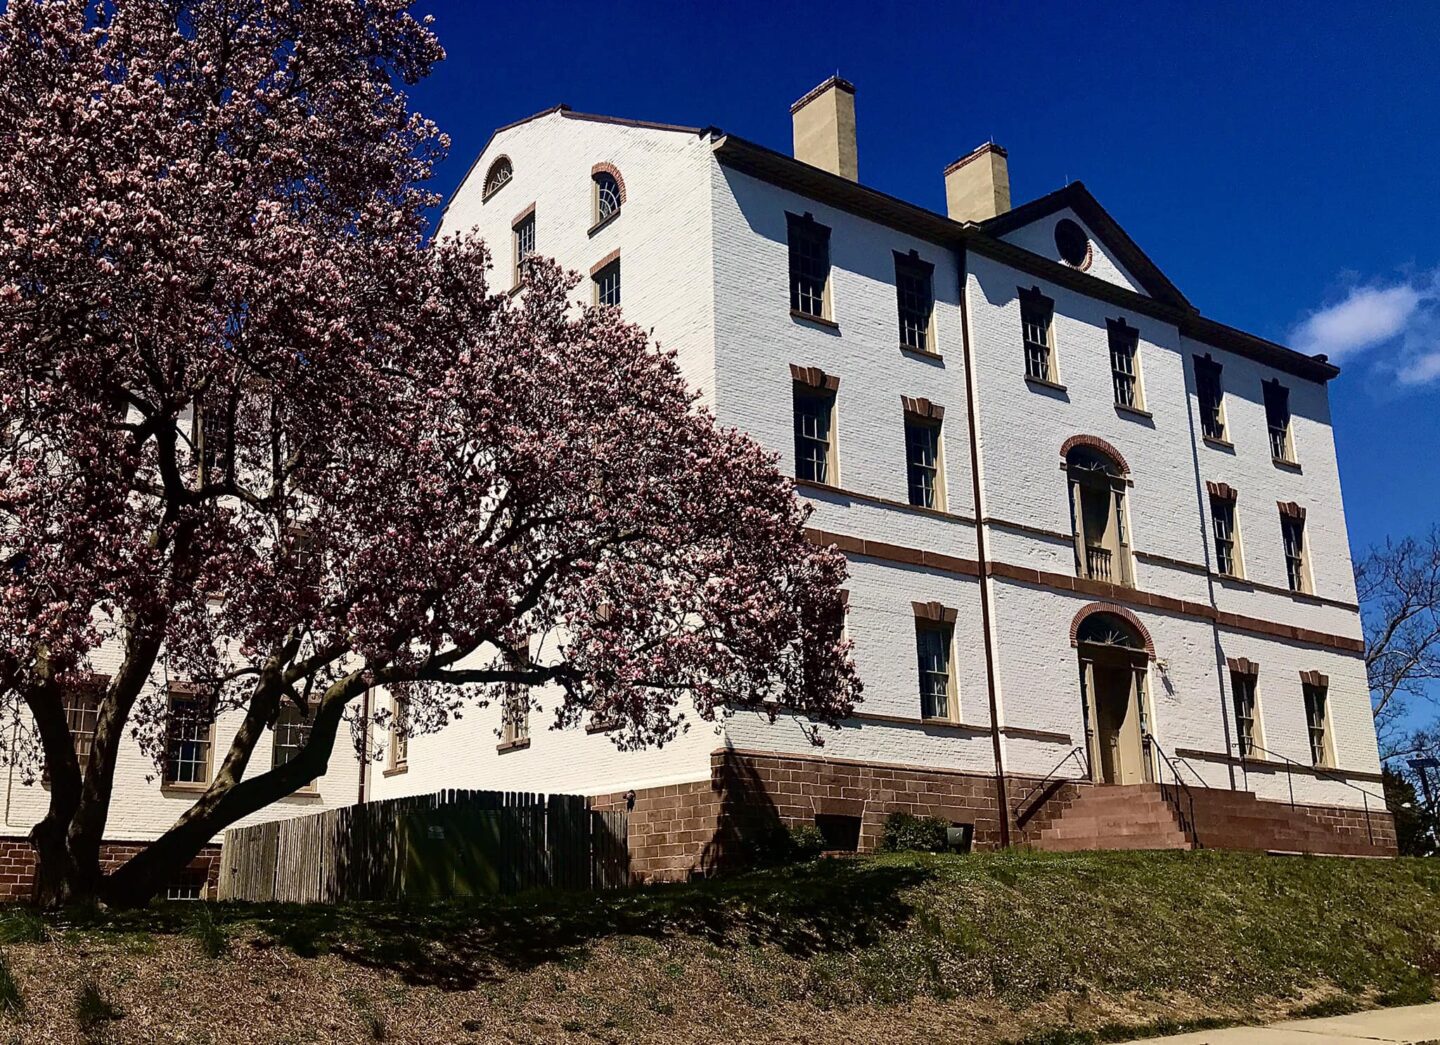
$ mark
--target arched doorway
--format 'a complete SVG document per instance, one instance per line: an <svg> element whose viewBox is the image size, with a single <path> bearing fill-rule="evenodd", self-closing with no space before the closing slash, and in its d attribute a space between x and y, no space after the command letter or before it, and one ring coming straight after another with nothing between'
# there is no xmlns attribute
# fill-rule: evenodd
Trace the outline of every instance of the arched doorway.
<svg viewBox="0 0 1440 1045"><path fill-rule="evenodd" d="M1097 610L1079 619L1074 635L1079 661L1091 777L1097 784L1138 784L1151 780L1148 752L1145 689L1149 657L1148 644L1137 625L1118 613Z"/></svg>

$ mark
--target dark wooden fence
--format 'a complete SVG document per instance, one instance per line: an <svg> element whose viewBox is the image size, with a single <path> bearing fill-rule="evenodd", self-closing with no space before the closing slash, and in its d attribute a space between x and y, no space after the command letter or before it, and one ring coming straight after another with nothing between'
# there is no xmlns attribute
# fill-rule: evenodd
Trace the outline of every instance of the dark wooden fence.
<svg viewBox="0 0 1440 1045"><path fill-rule="evenodd" d="M626 814L593 812L581 796L506 792L449 790L430 795L382 800L226 831L221 856L219 898L251 901L324 902L365 900L442 899L515 892L529 888L602 889L622 887L629 882Z"/></svg>

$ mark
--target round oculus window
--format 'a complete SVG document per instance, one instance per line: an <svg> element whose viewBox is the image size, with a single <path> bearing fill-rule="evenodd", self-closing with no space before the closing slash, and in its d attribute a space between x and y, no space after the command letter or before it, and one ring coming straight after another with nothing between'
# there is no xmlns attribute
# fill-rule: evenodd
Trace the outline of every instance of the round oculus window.
<svg viewBox="0 0 1440 1045"><path fill-rule="evenodd" d="M1055 244L1061 259L1071 266L1078 267L1084 264L1089 254L1090 247L1088 238L1082 228L1075 222L1067 218L1057 222L1054 231Z"/></svg>

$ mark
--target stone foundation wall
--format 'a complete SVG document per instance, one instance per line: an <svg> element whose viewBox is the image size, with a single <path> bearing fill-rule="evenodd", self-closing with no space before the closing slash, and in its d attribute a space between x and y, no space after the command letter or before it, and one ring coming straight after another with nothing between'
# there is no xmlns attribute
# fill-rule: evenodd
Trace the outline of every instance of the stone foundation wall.
<svg viewBox="0 0 1440 1045"><path fill-rule="evenodd" d="M26 838L0 838L0 901L23 901L32 898L35 883L36 854ZM214 898L218 881L221 847L217 844L206 846L185 869L178 884L201 884L203 897ZM143 849L149 843L116 841L103 843L100 856L102 869L106 872L113 871Z"/></svg>
<svg viewBox="0 0 1440 1045"><path fill-rule="evenodd" d="M995 778L970 773L924 769L878 763L731 750L713 752L710 780L636 791L631 806L626 792L592 797L592 808L607 811L629 811L629 839L632 876L641 881L682 879L752 862L777 844L779 835L793 827L815 823L816 814L858 817L860 824L860 851L873 851L880 843L886 818L897 811L975 825L973 843L976 849L996 848L1001 842ZM1007 781L1012 807L1035 781L1015 778ZM1012 841L1023 841L1044 819L1038 816L1022 830L1012 830Z"/></svg>
<svg viewBox="0 0 1440 1045"><path fill-rule="evenodd" d="M874 851L882 840L885 819L897 811L974 826L973 845L978 850L998 848L1002 841L995 779L991 776L889 764L754 751L729 750L712 752L710 780L592 797L593 809L629 812L628 836L632 877L637 881L681 880L744 865L764 857L790 828L815 822L816 814L855 817L860 821L859 851ZM1010 843L1022 845L1034 838L1087 784L1052 782L1033 794L1037 779L1008 776L1006 786L1011 815ZM1336 852L1346 852L1369 837L1363 810L1308 806L1296 811L1337 838ZM1395 852L1395 828L1388 812L1370 813L1377 847ZM1015 813L1028 813L1018 823Z"/></svg>
<svg viewBox="0 0 1440 1045"><path fill-rule="evenodd" d="M1307 805L1298 807L1312 821L1330 833L1344 840L1363 844L1368 843L1387 851L1391 855L1398 855L1398 839L1393 816L1388 810L1370 810L1368 817L1364 809Z"/></svg>

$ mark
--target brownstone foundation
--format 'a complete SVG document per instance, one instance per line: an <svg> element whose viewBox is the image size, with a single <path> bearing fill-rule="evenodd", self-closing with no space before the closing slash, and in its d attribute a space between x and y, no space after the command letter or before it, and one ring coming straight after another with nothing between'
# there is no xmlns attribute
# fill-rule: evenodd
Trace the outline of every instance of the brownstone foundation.
<svg viewBox="0 0 1440 1045"><path fill-rule="evenodd" d="M972 825L975 849L996 849L1002 841L994 776L900 765L725 749L712 754L710 780L640 790L633 793L614 793L592 797L592 808L609 811L630 809L628 836L632 876L638 881L680 880L762 860L783 833L796 826L815 823L817 815L851 817L859 820L859 851L872 851L879 846L886 818L897 812L939 817L955 823ZM1314 847L1312 851L1348 853L1374 832L1376 849L1395 853L1394 822L1387 812L1372 812L1368 827L1362 810L1308 806L1293 811L1333 836L1335 845ZM1083 785L1063 781L1032 793L1034 778L1007 777L1011 844L1027 844ZM1204 844L1218 848L1266 848L1264 840L1226 831L1219 837L1212 835Z"/></svg>
<svg viewBox="0 0 1440 1045"><path fill-rule="evenodd" d="M34 850L26 838L0 838L0 901L23 901L31 899L34 893L36 860ZM218 882L221 846L216 844L206 846L190 863L171 887L197 890L201 897L214 898ZM149 843L117 841L102 843L100 858L103 872L113 871L143 849Z"/></svg>
<svg viewBox="0 0 1440 1045"><path fill-rule="evenodd" d="M879 763L725 750L712 753L710 780L636 791L630 812L629 839L632 874L639 881L683 879L753 862L774 845L777 834L797 826L815 824L817 815L859 818L859 851L872 851L879 846L886 818L897 812L945 818L956 824L973 824L973 845L978 849L997 848L1001 842L999 808L993 776ZM592 808L607 811L627 809L627 792L592 797ZM1007 784L1011 806L1035 781L1008 777ZM1012 828L1012 842L1024 842L1031 827Z"/></svg>

